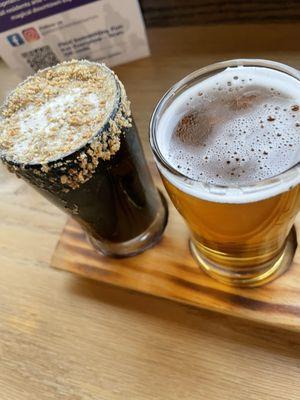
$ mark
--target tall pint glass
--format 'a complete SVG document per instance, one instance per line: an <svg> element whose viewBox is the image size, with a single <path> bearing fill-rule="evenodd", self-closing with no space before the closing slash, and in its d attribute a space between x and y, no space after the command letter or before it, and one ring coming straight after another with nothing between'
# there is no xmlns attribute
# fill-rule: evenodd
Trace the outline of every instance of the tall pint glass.
<svg viewBox="0 0 300 400"><path fill-rule="evenodd" d="M166 225L167 217L167 210L163 200L153 183L143 152L136 127L132 118L129 102L122 84L114 73L103 64L92 62L74 60L40 71L20 84L8 97L0 111L0 154L3 161L10 170L26 181L52 202L73 217L82 227L97 250L106 255L118 257L130 256L141 252L155 244L160 238Z"/></svg>

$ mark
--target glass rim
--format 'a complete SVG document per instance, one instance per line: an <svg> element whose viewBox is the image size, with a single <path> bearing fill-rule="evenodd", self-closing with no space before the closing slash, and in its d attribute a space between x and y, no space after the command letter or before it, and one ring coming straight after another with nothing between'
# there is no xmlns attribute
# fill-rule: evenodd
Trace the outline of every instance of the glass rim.
<svg viewBox="0 0 300 400"><path fill-rule="evenodd" d="M91 64L104 69L113 77L116 87L116 92L114 104L106 120L103 124L100 129L95 132L90 138L81 145L68 152L62 154L55 158L51 158L44 163L36 162L23 163L11 160L6 159L5 155L1 155L0 158L7 163L14 166L19 167L21 166L37 168L42 166L54 164L60 161L62 161L83 150L88 144L92 143L96 136L100 135L105 131L108 126L111 119L114 119L120 106L121 102L121 88L118 79L114 73L106 64L88 60L82 59L76 61L80 64ZM61 62L57 64L37 71L35 74L29 76L18 84L14 89L10 91L3 101L0 107L0 115L1 117L1 112L10 96L17 88L21 86L27 82L39 73L54 69L59 67L62 63Z"/></svg>
<svg viewBox="0 0 300 400"><path fill-rule="evenodd" d="M154 157L159 169L163 169L170 175L180 180L185 185L201 186L201 190L205 189L205 191L215 195L222 194L227 190L239 191L247 195L266 190L283 182L283 179L291 183L291 187L297 186L300 180L300 162L296 163L295 165L279 174L250 184L240 184L222 185L205 182L191 178L175 169L166 159L161 152L158 144L157 137L158 123L160 118L163 114L168 101L175 97L178 90L188 88L189 83L198 78L205 75L228 67L251 66L263 67L280 71L293 77L300 81L300 71L294 68L280 62L262 59L247 59L232 59L211 64L196 70L184 77L169 88L160 99L155 107L151 117L150 124L149 138L151 147Z"/></svg>

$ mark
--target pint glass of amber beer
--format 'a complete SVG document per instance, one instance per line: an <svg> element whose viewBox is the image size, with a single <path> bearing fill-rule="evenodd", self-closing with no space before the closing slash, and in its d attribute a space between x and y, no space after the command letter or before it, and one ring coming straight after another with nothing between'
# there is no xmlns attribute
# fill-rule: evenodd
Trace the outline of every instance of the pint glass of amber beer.
<svg viewBox="0 0 300 400"><path fill-rule="evenodd" d="M227 284L242 286L258 286L275 278L290 265L296 246L296 239L293 224L300 205L300 72L290 67L276 62L246 59L222 62L203 68L189 75L172 87L159 102L153 114L150 129L150 139L156 162L169 196L189 227L191 236L190 244L191 252L201 268L213 277Z"/></svg>

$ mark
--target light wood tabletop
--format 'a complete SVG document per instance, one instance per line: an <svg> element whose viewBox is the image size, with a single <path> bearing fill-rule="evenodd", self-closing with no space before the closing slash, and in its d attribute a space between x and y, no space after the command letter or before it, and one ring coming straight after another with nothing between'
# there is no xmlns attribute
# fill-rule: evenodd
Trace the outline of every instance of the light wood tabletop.
<svg viewBox="0 0 300 400"><path fill-rule="evenodd" d="M50 260L67 217L24 183L8 173L1 166L0 208L0 400L103 400L109 399L151 400L200 399L295 400L300 398L300 335L290 332L248 322L244 320L195 309L86 280L65 272L55 270L50 267ZM193 70L219 60L244 57L266 58L278 60L300 68L299 24L275 24L271 25L232 25L180 28L156 28L148 31L153 57L115 68L126 87L147 154L150 155L147 137L149 119L155 103L171 84ZM1 62L0 67L0 89L2 98L20 80Z"/></svg>

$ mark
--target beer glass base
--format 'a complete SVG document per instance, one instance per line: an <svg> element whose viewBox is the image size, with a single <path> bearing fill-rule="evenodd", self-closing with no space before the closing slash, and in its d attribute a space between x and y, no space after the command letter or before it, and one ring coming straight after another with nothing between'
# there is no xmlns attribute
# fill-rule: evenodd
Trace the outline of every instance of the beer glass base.
<svg viewBox="0 0 300 400"><path fill-rule="evenodd" d="M157 244L160 240L167 224L168 220L168 209L167 202L164 196L160 193L162 204L154 220L147 230L143 232L138 236L128 241L119 243L108 242L100 241L96 239L89 235L87 235L88 239L95 249L103 255L108 257L121 258L134 256L141 253Z"/></svg>
<svg viewBox="0 0 300 400"><path fill-rule="evenodd" d="M281 253L276 258L265 264L258 270L256 269L255 273L245 269L245 272L234 272L223 267L207 259L197 248L192 239L190 241L190 249L194 258L202 270L213 278L227 285L241 287L257 287L265 284L277 278L287 270L291 264L294 256L297 245L297 240L295 228L293 227L290 232L285 245Z"/></svg>

